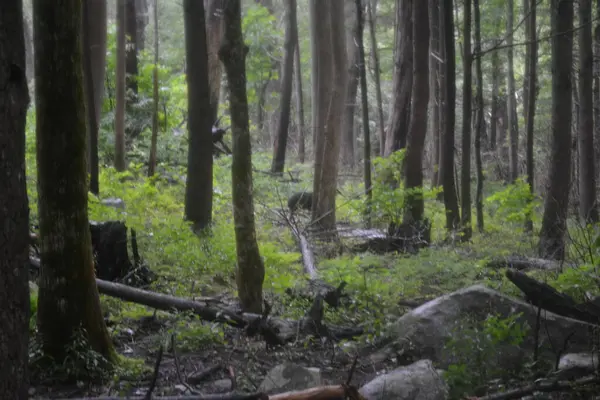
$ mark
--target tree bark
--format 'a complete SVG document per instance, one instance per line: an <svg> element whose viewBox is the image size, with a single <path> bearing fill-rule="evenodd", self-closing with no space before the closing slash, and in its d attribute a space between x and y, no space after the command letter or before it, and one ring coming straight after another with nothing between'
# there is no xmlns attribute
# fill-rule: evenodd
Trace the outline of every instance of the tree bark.
<svg viewBox="0 0 600 400"><path fill-rule="evenodd" d="M206 27L208 50L208 65L210 92L211 114L210 113L212 124L218 119L219 97L221 87L222 75L221 63L218 54L223 38L224 28L222 15L224 2L226 0L208 0L206 20Z"/></svg>
<svg viewBox="0 0 600 400"><path fill-rule="evenodd" d="M579 173L580 217L587 223L594 223L598 221L598 213L596 203L596 185L594 151L593 91L593 60L592 27L592 0L579 0L579 22L581 26L579 33L579 99L580 103L579 112L579 130L578 134L579 156Z"/></svg>
<svg viewBox="0 0 600 400"><path fill-rule="evenodd" d="M208 61L204 8L203 2L192 0L184 0L184 18L186 53L188 94L188 125L189 137L187 175L185 198L185 218L193 223L193 230L197 233L209 227L212 219L213 167L213 156L212 129L210 95L208 72Z"/></svg>
<svg viewBox="0 0 600 400"><path fill-rule="evenodd" d="M573 2L568 0L551 0L552 36L551 40L552 48L552 146L550 170L548 179L549 183L545 199L539 246L539 253L542 258L557 259L565 259L565 245L564 238L566 231L566 221L568 209L571 174L571 160L572 84L571 69L572 65L573 31Z"/></svg>
<svg viewBox="0 0 600 400"><path fill-rule="evenodd" d="M473 0L475 32L475 54L477 55L476 62L476 78L477 82L476 97L477 110L476 115L474 148L475 152L476 171L477 179L475 204L476 208L477 228L479 232L484 232L483 197L483 183L484 179L481 152L481 143L485 121L484 120L483 76L482 67L482 62L480 54L481 50L481 17L479 0Z"/></svg>
<svg viewBox="0 0 600 400"><path fill-rule="evenodd" d="M395 55L395 60L393 82L393 91L388 123L385 155L388 156L394 152L405 147L408 133L410 117L413 71L412 36L412 1L396 0L396 7L397 19L399 22L397 28L397 37Z"/></svg>
<svg viewBox="0 0 600 400"><path fill-rule="evenodd" d="M115 75L116 77L116 94L115 127L115 169L120 172L126 170L125 139L125 118L126 96L126 2L128 0L118 0L117 5L117 34L116 67Z"/></svg>
<svg viewBox="0 0 600 400"><path fill-rule="evenodd" d="M282 83L282 88L280 100L280 115L278 120L277 139L275 143L274 154L271 168L271 172L277 174L282 174L284 169L287 145L289 133L289 125L290 121L293 79L294 61L294 46L297 41L294 36L296 32L294 28L297 24L296 17L296 0L287 0L287 17L285 38Z"/></svg>
<svg viewBox="0 0 600 400"><path fill-rule="evenodd" d="M363 32L359 31L358 20L355 1L351 0L346 0L346 22L350 27L347 31L346 39L349 63L348 74L348 82L345 101L344 122L342 140L342 161L345 166L353 167L355 163L355 149L354 126L355 112L357 104L357 97L359 78L359 52L357 45L359 38Z"/></svg>
<svg viewBox="0 0 600 400"><path fill-rule="evenodd" d="M148 177L152 177L154 175L157 161L157 143L159 126L158 128L159 120L158 121L159 108L159 83L158 74L159 52L159 38L158 31L159 33L158 16L158 0L154 0L153 14L154 18L154 55L153 78L153 105L152 128L150 153L149 158Z"/></svg>
<svg viewBox="0 0 600 400"><path fill-rule="evenodd" d="M2 322L0 348L0 398L10 400L28 399L28 351L30 304L28 280L29 238L29 207L26 186L25 155L25 132L27 111L30 99L27 84L27 69L24 35L23 5L21 0L8 0L0 3L0 25L2 29L0 40L0 91L0 171L0 222L3 238L0 242L0 318Z"/></svg>
<svg viewBox="0 0 600 400"><path fill-rule="evenodd" d="M81 1L75 0L62 1L58 4L42 0L33 0L34 26L35 57L37 165L38 183L38 202L41 249L41 268L39 282L38 313L38 327L44 351L58 363L62 362L75 335L83 329L93 349L111 361L116 361L116 354L104 323L94 276L94 265L87 211L88 195L86 159L86 140L85 107L83 86L82 49L80 38L82 11Z"/></svg>
<svg viewBox="0 0 600 400"><path fill-rule="evenodd" d="M294 28L296 32L294 36L296 40L294 53L295 65L295 78L297 123L298 145L298 160L301 164L305 162L306 154L306 133L304 111L302 76L300 49L298 37L297 24Z"/></svg>
<svg viewBox="0 0 600 400"><path fill-rule="evenodd" d="M138 85L137 81L138 71L138 29L137 25L138 19L137 15L136 0L126 0L126 20L125 24L126 30L126 86L128 91L130 91L133 98L137 97L138 91Z"/></svg>
<svg viewBox="0 0 600 400"><path fill-rule="evenodd" d="M489 148L491 151L495 151L497 146L497 138L498 116L499 88L499 77L500 73L499 69L500 65L499 55L499 51L494 51L491 56L492 72L492 85L491 104L490 127L490 131Z"/></svg>
<svg viewBox="0 0 600 400"><path fill-rule="evenodd" d="M471 126L472 102L472 62L471 39L471 0L464 0L463 20L464 26L463 30L464 34L463 63L463 79L462 146L461 190L461 218L462 240L468 240L472 237L471 196Z"/></svg>
<svg viewBox="0 0 600 400"><path fill-rule="evenodd" d="M507 52L508 56L507 69L507 101L508 121L510 145L509 160L509 182L514 183L518 177L519 173L518 164L518 147L519 143L518 132L518 125L516 111L516 96L514 71L513 40L514 0L507 0L507 35L506 43L508 47Z"/></svg>
<svg viewBox="0 0 600 400"><path fill-rule="evenodd" d="M429 11L427 2L418 0L413 3L413 55L414 59L413 68L412 104L410 120L410 127L405 158L405 171L404 176L406 193L404 219L403 224L410 225L423 221L424 210L423 189L423 153L427 129L429 97Z"/></svg>
<svg viewBox="0 0 600 400"><path fill-rule="evenodd" d="M528 35L527 39L530 43L527 48L527 57L528 70L527 83L528 89L527 102L525 105L527 111L525 120L526 122L527 146L526 150L527 170L527 181L532 198L534 194L534 128L537 94L537 48L536 17L537 5L535 0L527 0L529 16L526 25ZM525 229L529 232L533 232L533 222L530 214L526 216Z"/></svg>
<svg viewBox="0 0 600 400"><path fill-rule="evenodd" d="M431 120L432 125L431 129L433 140L433 150L431 159L432 161L432 187L439 187L439 181L440 140L441 137L440 126L440 85L439 74L440 64L438 60L440 58L440 27L439 0L429 0L430 15L430 51L435 56L431 58L430 67L430 87L432 92L430 96L431 107L432 111Z"/></svg>
<svg viewBox="0 0 600 400"><path fill-rule="evenodd" d="M455 119L456 83L456 75L455 54L453 0L445 2L441 2L442 9L441 11L444 16L444 25L443 44L445 51L445 61L444 82L445 84L443 88L445 101L445 120L443 142L443 150L441 154L441 161L443 174L442 179L446 217L446 227L448 231L455 231L459 226L459 221L460 217L458 201L455 183L454 170Z"/></svg>
<svg viewBox="0 0 600 400"><path fill-rule="evenodd" d="M370 35L372 44L371 49L371 56L373 60L377 107L379 134L379 155L382 156L385 154L385 142L384 121L382 99L380 76L380 65L378 51L378 47L375 32L375 23L374 21L377 9L375 0L371 4L371 0L367 1L367 2L367 9Z"/></svg>
<svg viewBox="0 0 600 400"><path fill-rule="evenodd" d="M241 9L240 0L227 0L224 10L225 35L219 55L225 67L230 95L230 114L232 119L233 155L232 171L233 199L233 213L235 229L237 256L237 269L236 278L239 298L243 309L249 312L261 313L263 300L262 288L265 274L264 265L259 250L256 238L253 197L252 192L252 167L248 107L247 101L245 59L249 48L243 42L241 22Z"/></svg>

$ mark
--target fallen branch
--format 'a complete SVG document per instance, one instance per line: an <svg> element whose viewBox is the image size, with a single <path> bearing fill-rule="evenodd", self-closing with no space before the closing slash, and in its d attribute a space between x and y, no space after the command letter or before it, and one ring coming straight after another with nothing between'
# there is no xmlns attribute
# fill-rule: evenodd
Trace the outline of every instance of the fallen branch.
<svg viewBox="0 0 600 400"><path fill-rule="evenodd" d="M592 376L573 381L547 381L538 383L534 383L520 388L510 390L505 392L497 393L477 398L479 400L503 400L518 399L532 394L535 392L550 392L572 390L577 390L579 386L583 386L600 384L600 377Z"/></svg>
<svg viewBox="0 0 600 400"><path fill-rule="evenodd" d="M534 269L537 270L548 270L546 271L558 270L561 268L561 264L557 261L537 258L533 258L521 256L509 256L504 258L496 259L487 262L486 267L495 269L504 268L509 268L521 271Z"/></svg>
<svg viewBox="0 0 600 400"><path fill-rule="evenodd" d="M269 397L265 393L247 394L242 394L227 393L223 394L204 394L180 396L153 396L153 400L269 400ZM60 400L125 400L123 399L132 400L145 400L145 396L116 397L112 396L103 396L99 397L91 397L69 398L57 399Z"/></svg>
<svg viewBox="0 0 600 400"><path fill-rule="evenodd" d="M355 387L344 385L335 385L333 386L324 386L312 388L305 390L288 392L275 395L268 397L268 400L336 400L341 399L360 400L364 400L364 398Z"/></svg>

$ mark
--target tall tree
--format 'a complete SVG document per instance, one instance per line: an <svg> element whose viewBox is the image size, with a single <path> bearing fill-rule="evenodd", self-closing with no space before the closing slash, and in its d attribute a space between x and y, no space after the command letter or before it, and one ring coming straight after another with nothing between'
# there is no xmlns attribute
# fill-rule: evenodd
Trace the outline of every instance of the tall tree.
<svg viewBox="0 0 600 400"><path fill-rule="evenodd" d="M472 62L471 39L471 0L464 0L463 30L464 34L463 40L464 44L463 53L463 91L462 114L462 158L461 181L461 214L462 240L468 240L472 237L471 214L471 126L472 102Z"/></svg>
<svg viewBox="0 0 600 400"><path fill-rule="evenodd" d="M442 88L443 96L445 100L444 109L445 120L442 144L443 150L441 153L442 177L442 181L446 219L446 230L453 231L459 227L459 221L460 215L454 175L455 118L456 84L455 46L454 33L454 29L453 0L441 2L441 12L444 17L442 38L445 56L444 84Z"/></svg>
<svg viewBox="0 0 600 400"><path fill-rule="evenodd" d="M509 158L509 181L514 183L518 176L518 125L516 113L516 95L514 69L513 38L514 6L514 0L507 0L507 41L506 39L508 57L507 64L507 102L508 120L510 147Z"/></svg>
<svg viewBox="0 0 600 400"><path fill-rule="evenodd" d="M594 147L593 95L593 64L594 60L592 38L592 0L579 0L579 22L581 26L579 33L579 121L578 143L579 149L579 170L580 216L587 223L594 223L598 221L598 213L596 203L596 185Z"/></svg>
<svg viewBox="0 0 600 400"><path fill-rule="evenodd" d="M525 0L528 5L529 18L526 22L528 44L526 48L528 69L527 84L528 88L527 103L525 104L526 112L525 116L527 140L526 148L527 172L527 181L532 198L534 193L534 127L537 93L537 43L536 22L537 0ZM530 215L527 215L525 227L527 231L533 232L533 222Z"/></svg>
<svg viewBox="0 0 600 400"><path fill-rule="evenodd" d="M397 30L396 35L395 56L392 98L390 105L385 154L386 156L396 151L405 147L409 128L413 72L412 23L412 1L396 0L396 17L398 22L396 25Z"/></svg>
<svg viewBox="0 0 600 400"><path fill-rule="evenodd" d="M213 184L212 129L210 95L208 76L208 53L206 37L204 7L203 1L184 0L184 20L187 72L188 96L188 125L189 137L187 175L185 198L185 213L186 219L192 222L194 231L199 232L210 225L212 217L212 204Z"/></svg>
<svg viewBox="0 0 600 400"><path fill-rule="evenodd" d="M90 232L87 209L88 193L86 159L86 133L82 59L81 31L82 5L80 0L67 0L57 3L44 0L33 0L34 25L37 161L39 222L41 247L41 267L39 283L38 312L38 326L44 351L58 363L62 362L74 337L82 328L94 350L111 360L115 360L116 354L104 323L95 279Z"/></svg>
<svg viewBox="0 0 600 400"><path fill-rule="evenodd" d="M367 14L369 25L369 30L372 44L371 49L371 56L373 60L376 95L379 135L379 148L380 146L379 154L384 156L385 150L385 142L384 123L380 75L381 73L375 29L375 17L377 10L376 6L377 0L369 0L367 3Z"/></svg>
<svg viewBox="0 0 600 400"><path fill-rule="evenodd" d="M569 199L569 190L571 178L571 165L572 79L571 72L573 57L573 0L551 0L552 33L551 42L552 72L552 146L550 168L548 179L548 188L546 193L539 245L539 253L542 258L564 259L565 255L565 243L566 223Z"/></svg>
<svg viewBox="0 0 600 400"><path fill-rule="evenodd" d="M249 129L249 121L246 86L245 58L249 49L244 43L242 33L240 0L227 0L224 11L225 36L220 52L220 57L225 67L230 95L230 114L232 119L233 153L232 173L233 197L233 211L235 230L237 254L237 270L236 277L238 292L242 307L245 311L261 313L263 297L262 290L265 272L264 265L259 250L256 238L256 234L252 188L252 174L251 145Z"/></svg>
<svg viewBox="0 0 600 400"><path fill-rule="evenodd" d="M82 38L83 42L84 78L86 95L88 134L88 170L90 174L90 192L99 195L99 170L98 143L99 125L104 88L107 28L106 11L106 0L83 0L83 9Z"/></svg>
<svg viewBox="0 0 600 400"><path fill-rule="evenodd" d="M481 13L479 0L473 0L475 33L476 77L477 82L476 95L476 102L477 108L475 126L475 137L474 144L476 167L477 182L476 189L476 197L475 201L476 209L477 227L479 232L483 232L484 228L483 203L483 179L484 181L481 148L481 143L485 121L484 120L483 78L481 54Z"/></svg>
<svg viewBox="0 0 600 400"><path fill-rule="evenodd" d="M153 103L152 126L151 142L148 169L148 176L151 177L154 175L157 161L157 145L159 125L159 81L158 74L159 52L159 36L158 13L158 0L154 0L153 12L154 20L154 55L153 78Z"/></svg>
<svg viewBox="0 0 600 400"><path fill-rule="evenodd" d="M363 123L364 149L363 172L364 170L364 183L366 199L365 225L370 227L371 219L372 188L371 167L372 169L371 155L371 145L369 121L369 116L368 99L364 48L363 35L356 36L357 42L358 64L361 92L362 118ZM363 32L364 28L364 10L361 0L355 0L356 18L359 32Z"/></svg>
<svg viewBox="0 0 600 400"><path fill-rule="evenodd" d="M422 221L424 213L423 186L423 153L427 129L429 96L429 11L427 2L418 0L413 3L413 54L414 58L413 69L412 104L410 120L410 127L404 164L405 166L404 177L407 194L405 202L406 208L404 219L404 224L414 224Z"/></svg>
<svg viewBox="0 0 600 400"><path fill-rule="evenodd" d="M318 115L318 122L315 153L315 168L313 188L312 221L315 228L333 237L337 236L335 212L335 201L342 120L347 79L346 58L346 51L343 22L338 16L343 14L344 0L331 0L328 4L320 1L319 18L313 22L319 25L318 30L320 34L317 38L316 54L312 55L318 59L318 75L315 80L318 85L317 111Z"/></svg>
<svg viewBox="0 0 600 400"><path fill-rule="evenodd" d="M297 116L297 123L296 123L298 135L298 159L300 163L304 163L306 154L306 134L304 112L303 96L302 73L299 42L298 37L297 25L293 28L296 30L295 37L296 39L294 55L295 65L295 80Z"/></svg>
<svg viewBox="0 0 600 400"><path fill-rule="evenodd" d="M357 105L356 99L357 97L359 77L359 52L357 44L360 36L364 33L359 31L358 18L356 11L356 7L355 0L346 0L345 4L346 22L346 39L348 59L348 82L346 95L342 136L342 144L341 148L342 156L342 162L346 165L352 167L355 162L355 145L354 128L355 112Z"/></svg>
<svg viewBox="0 0 600 400"><path fill-rule="evenodd" d="M24 32L23 5L21 0L9 0L0 2L0 88L0 130L0 202L0 225L2 230L0 244L0 318L2 325L0 334L0 398L11 400L28 399L28 349L30 304L28 280L29 254L29 209L26 185L25 156L25 133L26 117L29 101L26 72L26 56L24 40Z"/></svg>
<svg viewBox="0 0 600 400"><path fill-rule="evenodd" d="M135 98L138 93L138 85L137 81L138 71L138 55L139 51L138 46L138 20L136 3L139 1L135 0L125 0L126 2L125 10L126 18L125 26L126 34L126 86L132 97Z"/></svg>
<svg viewBox="0 0 600 400"><path fill-rule="evenodd" d="M222 73L221 63L218 54L222 41L224 29L222 14L224 0L208 0L206 8L206 28L208 48L208 65L210 90L211 116L213 123L217 120L218 116L219 96L221 87Z"/></svg>
<svg viewBox="0 0 600 400"><path fill-rule="evenodd" d="M492 91L491 95L490 126L489 149L492 150L496 150L497 142L497 130L499 121L498 115L500 70L500 66L499 51L493 51L491 57L492 73Z"/></svg>
<svg viewBox="0 0 600 400"><path fill-rule="evenodd" d="M440 0L429 0L430 18L429 24L430 26L430 51L435 56L430 59L430 85L431 91L430 100L432 112L431 115L431 128L433 139L432 164L433 168L432 179L432 186L435 187L439 186L439 171L441 127L440 98L440 83L439 76L440 64L438 60L440 59L440 25L439 4Z"/></svg>
<svg viewBox="0 0 600 400"><path fill-rule="evenodd" d="M285 35L284 53L281 96L280 101L280 113L274 149L274 155L270 172L279 174L283 173L289 132L289 126L291 110L292 90L293 83L294 51L296 40L294 36L296 32L294 27L297 25L296 16L296 0L287 0L286 30Z"/></svg>
<svg viewBox="0 0 600 400"><path fill-rule="evenodd" d="M116 81L115 130L115 158L114 163L117 171L123 171L126 169L125 150L125 118L126 96L126 32L125 28L126 20L126 0L117 0L117 39L116 62L116 69L115 73Z"/></svg>
<svg viewBox="0 0 600 400"><path fill-rule="evenodd" d="M308 3L310 35L310 43L311 61L311 127L313 150L314 152L317 135L319 131L319 113L318 94L319 88L316 81L316 77L318 76L318 67L319 63L317 57L314 57L318 50L317 40L318 40L320 32L319 19L320 14L318 8L318 2L309 0Z"/></svg>

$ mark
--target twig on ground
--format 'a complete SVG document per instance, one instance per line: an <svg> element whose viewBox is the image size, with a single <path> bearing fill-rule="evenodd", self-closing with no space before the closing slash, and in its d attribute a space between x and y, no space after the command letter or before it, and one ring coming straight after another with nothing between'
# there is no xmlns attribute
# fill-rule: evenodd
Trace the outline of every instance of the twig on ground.
<svg viewBox="0 0 600 400"><path fill-rule="evenodd" d="M162 344L160 345L155 365L153 376L149 387L144 398L146 400L150 400L152 397L152 393L155 389L159 374L159 370L162 359L164 348Z"/></svg>

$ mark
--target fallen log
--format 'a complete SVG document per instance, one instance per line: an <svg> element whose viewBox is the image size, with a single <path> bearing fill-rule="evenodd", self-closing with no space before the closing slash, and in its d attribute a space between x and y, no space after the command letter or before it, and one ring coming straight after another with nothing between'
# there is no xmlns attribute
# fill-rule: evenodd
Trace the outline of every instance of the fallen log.
<svg viewBox="0 0 600 400"><path fill-rule="evenodd" d="M584 386L600 385L600 378L596 376L590 376L573 381L550 381L535 383L518 388L477 398L477 400L503 400L520 399L530 395L536 392L549 392L568 391L580 389ZM591 393L597 393L597 391Z"/></svg>
<svg viewBox="0 0 600 400"><path fill-rule="evenodd" d="M529 270L533 269L538 270L544 270L551 271L560 270L562 264L554 260L550 260L537 258L533 258L522 256L509 256L504 258L494 259L487 262L486 267L495 269L504 268L509 268L521 271Z"/></svg>
<svg viewBox="0 0 600 400"><path fill-rule="evenodd" d="M227 393L223 394L201 394L195 395L173 396L152 396L152 400L269 400L269 397L265 394L261 393L251 394L242 394ZM58 399L61 400L121 400L125 399L130 400L147 400L146 396L131 396L125 397L103 396L98 397L90 397L70 398Z"/></svg>

